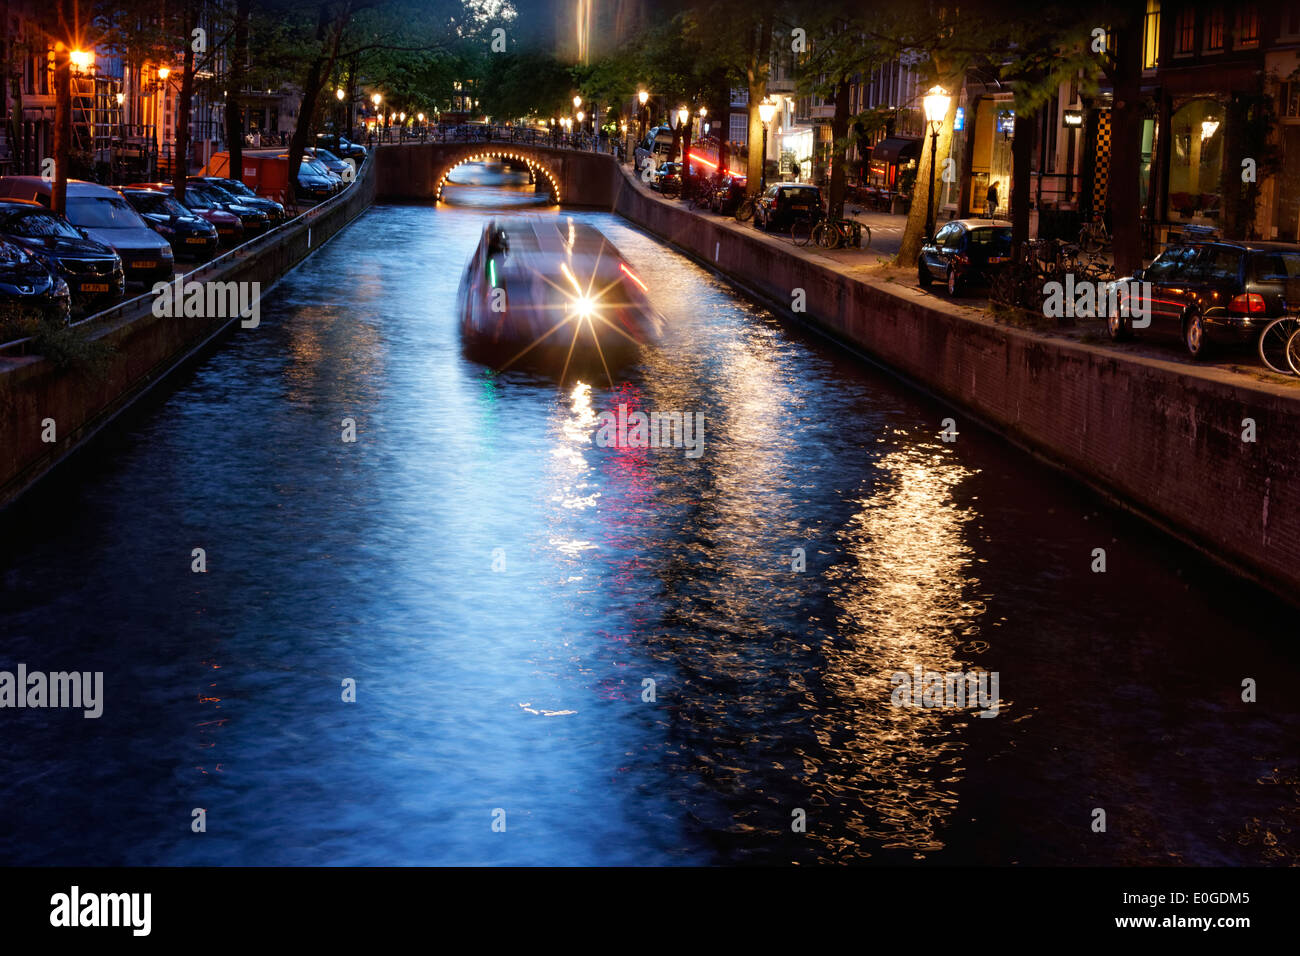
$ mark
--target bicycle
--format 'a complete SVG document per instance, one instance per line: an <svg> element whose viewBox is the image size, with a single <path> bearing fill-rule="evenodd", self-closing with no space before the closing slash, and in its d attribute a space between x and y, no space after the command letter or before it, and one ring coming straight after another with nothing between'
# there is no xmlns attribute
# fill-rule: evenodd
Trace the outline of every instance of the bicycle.
<svg viewBox="0 0 1300 956"><path fill-rule="evenodd" d="M1298 374L1289 361L1291 341L1300 329L1300 317L1292 316L1283 316L1270 322L1261 333L1258 345L1258 349L1261 360L1266 367L1275 372L1285 375Z"/></svg>
<svg viewBox="0 0 1300 956"><path fill-rule="evenodd" d="M740 222L745 222L753 219L756 203L756 197L748 196L740 203L735 213L735 219Z"/></svg>
<svg viewBox="0 0 1300 956"><path fill-rule="evenodd" d="M1300 376L1300 329L1298 329L1288 338L1287 349L1287 357L1288 363L1293 374Z"/></svg>
<svg viewBox="0 0 1300 956"><path fill-rule="evenodd" d="M816 223L812 230L812 238L820 246L827 249L834 249L842 246L852 245L861 248L862 244L862 226L854 220L848 218L835 220L822 219Z"/></svg>
<svg viewBox="0 0 1300 956"><path fill-rule="evenodd" d="M1081 249L1086 252L1095 252L1100 251L1109 246L1111 239L1103 219L1095 219L1083 224L1080 230L1078 244Z"/></svg>
<svg viewBox="0 0 1300 956"><path fill-rule="evenodd" d="M817 223L806 217L802 217L792 222L791 233L792 242L798 246L807 246L816 234Z"/></svg>

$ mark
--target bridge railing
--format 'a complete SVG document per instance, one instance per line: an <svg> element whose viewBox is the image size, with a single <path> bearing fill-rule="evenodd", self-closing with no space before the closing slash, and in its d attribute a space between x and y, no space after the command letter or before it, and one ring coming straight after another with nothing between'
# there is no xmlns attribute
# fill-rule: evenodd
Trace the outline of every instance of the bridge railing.
<svg viewBox="0 0 1300 956"><path fill-rule="evenodd" d="M619 140L582 133L565 132L557 128L544 130L536 128L504 125L462 124L429 124L421 126L400 125L395 127L381 127L354 141L368 145L399 145L425 143L457 144L498 143L538 146L617 155L622 152L623 143Z"/></svg>

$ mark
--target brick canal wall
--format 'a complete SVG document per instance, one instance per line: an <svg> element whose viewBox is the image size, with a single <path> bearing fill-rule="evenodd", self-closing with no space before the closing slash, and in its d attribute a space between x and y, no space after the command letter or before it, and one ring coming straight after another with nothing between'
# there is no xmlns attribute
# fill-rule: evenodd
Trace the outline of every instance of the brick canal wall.
<svg viewBox="0 0 1300 956"><path fill-rule="evenodd" d="M798 256L790 245L767 242L754 230L733 231L714 216L700 216L644 192L626 174L610 208L753 292L789 317L795 288L806 292L806 313L797 316L930 391L1230 567L1257 580L1294 602L1300 600L1300 391L1212 369L1200 369L1125 353L1106 344L1090 345L971 319L945 300L896 283L850 276ZM1257 441L1242 441L1244 419L1254 420Z"/></svg>
<svg viewBox="0 0 1300 956"><path fill-rule="evenodd" d="M256 330L239 328L240 317L159 318L152 314L153 295L147 292L89 320L93 337L112 345L113 352L101 376L60 369L43 357L22 355L22 349L0 349L0 508L10 502L80 446L143 393L226 333L257 334ZM353 185L338 196L311 209L272 232L223 255L185 277L186 282L259 282L263 295L292 268L372 204L376 181L367 162ZM56 441L48 443L42 440L44 420L53 418Z"/></svg>

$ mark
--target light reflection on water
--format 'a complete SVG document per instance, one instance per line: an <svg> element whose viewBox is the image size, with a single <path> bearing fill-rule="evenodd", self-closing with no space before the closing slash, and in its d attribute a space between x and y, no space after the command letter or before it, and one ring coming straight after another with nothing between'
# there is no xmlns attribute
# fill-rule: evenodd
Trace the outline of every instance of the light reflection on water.
<svg viewBox="0 0 1300 956"><path fill-rule="evenodd" d="M1251 589L1230 589L1190 557L972 426L952 445L935 438L945 410L784 327L704 271L613 216L582 211L624 251L669 323L665 338L623 382L557 385L520 371L497 375L462 358L455 320L456 285L489 209L526 205L560 216L517 175L463 167L441 206L379 207L316 253L268 296L259 335L237 335L164 399L139 412L64 479L25 502L0 539L0 630L12 661L104 669L111 697L100 722L10 712L0 762L0 863L711 863L715 862L1266 863L1294 859L1295 700L1242 714L1236 674L1264 674L1289 687L1300 673L1263 624L1277 608ZM891 709L889 674L917 666L941 672L987 668L1001 673L1000 715ZM704 452L595 445L597 415L618 409L704 413ZM1140 824L1089 842L1089 811L1100 802ZM1100 542L1122 572L1092 576L1087 558ZM191 807L209 808L210 833L189 839ZM189 573L190 548L207 548L209 573ZM340 703L341 678L357 679L358 703ZM492 809L507 810L507 833L490 831ZM358 442L341 441L343 418L356 422ZM807 812L807 833L791 830L794 810Z"/></svg>

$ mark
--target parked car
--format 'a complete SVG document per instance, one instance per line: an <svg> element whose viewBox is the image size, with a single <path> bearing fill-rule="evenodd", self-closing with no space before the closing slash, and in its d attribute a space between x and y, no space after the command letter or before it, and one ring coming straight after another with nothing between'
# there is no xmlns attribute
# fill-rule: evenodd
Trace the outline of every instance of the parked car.
<svg viewBox="0 0 1300 956"><path fill-rule="evenodd" d="M1149 266L1113 283L1117 306L1107 320L1108 333L1113 340L1123 340L1133 333L1133 311L1149 312L1149 325L1144 331L1156 336L1179 337L1192 358L1201 359L1216 345L1254 344L1265 325L1283 314L1300 314L1300 252L1294 244L1216 240L1183 244L1166 248ZM1133 282L1150 283L1150 301L1129 302L1129 294L1135 289Z"/></svg>
<svg viewBox="0 0 1300 956"><path fill-rule="evenodd" d="M754 216L755 226L766 231L788 231L796 219L808 219L815 222L823 218L823 202L820 188L814 185L798 183L779 183L771 186L756 200Z"/></svg>
<svg viewBox="0 0 1300 956"><path fill-rule="evenodd" d="M244 229L238 216L202 198L198 193L187 188L184 198L180 203L192 213L213 225L217 232L220 245L230 247L244 242ZM120 188L123 193L136 190L162 193L173 198L174 188L171 184L157 182L132 184Z"/></svg>
<svg viewBox="0 0 1300 956"><path fill-rule="evenodd" d="M191 177L189 183L197 182L207 184L217 188L231 196L232 201L266 213L273 227L286 221L285 207L277 201L257 195L251 188L238 180L214 176Z"/></svg>
<svg viewBox="0 0 1300 956"><path fill-rule="evenodd" d="M71 297L67 282L49 269L32 253L19 244L0 238L0 330L7 320L35 317L66 323L70 315Z"/></svg>
<svg viewBox="0 0 1300 956"><path fill-rule="evenodd" d="M66 219L86 237L111 248L121 257L127 283L141 283L148 286L171 277L175 271L172 247L140 217L121 194L107 187L78 180L68 180ZM33 200L49 208L54 183L37 176L0 176L0 197Z"/></svg>
<svg viewBox="0 0 1300 956"><path fill-rule="evenodd" d="M200 181L187 180L183 204L193 211L214 210L225 212L237 217L242 228L240 239L247 240L270 229L270 220L266 213L238 202L222 190ZM155 189L171 195L175 189L168 183L132 184L138 188Z"/></svg>
<svg viewBox="0 0 1300 956"><path fill-rule="evenodd" d="M333 175L322 164L308 156L304 156L298 172L296 194L298 198L318 201L330 198L343 187L341 178Z"/></svg>
<svg viewBox="0 0 1300 956"><path fill-rule="evenodd" d="M0 200L0 237L23 247L51 271L66 281L70 290L72 307L81 313L90 313L113 304L124 295L125 277L120 256L109 246L84 237L68 220L33 201L17 200Z"/></svg>
<svg viewBox="0 0 1300 956"><path fill-rule="evenodd" d="M310 157L319 162L332 173L338 176L346 183L355 173L356 168L354 164L339 157L327 149L319 147L308 147L304 149L305 157Z"/></svg>
<svg viewBox="0 0 1300 956"><path fill-rule="evenodd" d="M678 162L664 162L657 167L650 183L652 189L662 192L671 192L680 188L682 175L682 164Z"/></svg>
<svg viewBox="0 0 1300 956"><path fill-rule="evenodd" d="M219 242L218 231L213 224L200 217L165 192L125 187L121 193L138 213L158 232L171 243L175 258L202 261L211 257L217 250Z"/></svg>
<svg viewBox="0 0 1300 956"><path fill-rule="evenodd" d="M1010 266L1012 225L1009 221L989 219L952 220L937 231L934 237L923 241L917 264L919 286L927 289L935 279L945 282L949 295L956 297L972 285L990 283L997 272Z"/></svg>
<svg viewBox="0 0 1300 956"><path fill-rule="evenodd" d="M747 193L747 177L733 174L725 174L711 195L710 207L713 212L723 215L733 215Z"/></svg>
<svg viewBox="0 0 1300 956"><path fill-rule="evenodd" d="M316 138L316 145L330 150L335 154L345 159L353 159L359 162L366 158L367 152L365 146L352 142L344 137L339 137L337 141L334 135L329 133L319 133Z"/></svg>

